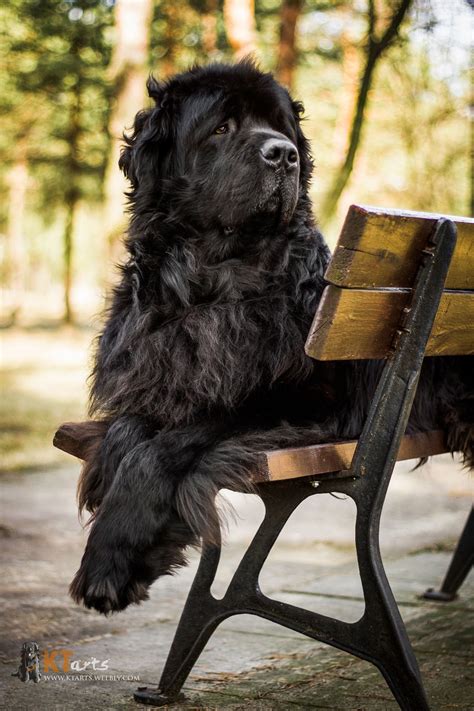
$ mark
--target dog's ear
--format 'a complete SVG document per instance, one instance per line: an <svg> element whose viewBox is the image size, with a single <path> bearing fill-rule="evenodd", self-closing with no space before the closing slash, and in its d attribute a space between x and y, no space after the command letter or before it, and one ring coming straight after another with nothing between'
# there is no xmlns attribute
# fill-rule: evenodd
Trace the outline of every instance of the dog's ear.
<svg viewBox="0 0 474 711"><path fill-rule="evenodd" d="M136 114L132 130L130 134L123 134L124 145L123 145L118 165L135 190L138 186L138 172L135 157L135 150L152 111L151 109L146 109L141 111Z"/></svg>
<svg viewBox="0 0 474 711"><path fill-rule="evenodd" d="M305 188L308 188L313 168L313 162L310 144L303 132L301 125L305 111L303 103L300 101L295 101L291 100L291 105L297 128L297 145L300 158L300 169L301 181Z"/></svg>
<svg viewBox="0 0 474 711"><path fill-rule="evenodd" d="M119 167L130 182L134 191L148 179L157 178L159 174L159 164L165 147L170 141L170 134L172 123L170 117L170 108L165 85L161 85L151 76L147 82L148 96L154 100L156 106L138 112L135 118L131 134L124 134L124 143L119 161Z"/></svg>

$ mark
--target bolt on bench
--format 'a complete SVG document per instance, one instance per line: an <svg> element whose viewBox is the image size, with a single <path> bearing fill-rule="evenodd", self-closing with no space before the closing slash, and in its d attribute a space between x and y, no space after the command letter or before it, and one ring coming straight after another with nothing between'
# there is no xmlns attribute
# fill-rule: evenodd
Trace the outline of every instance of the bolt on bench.
<svg viewBox="0 0 474 711"><path fill-rule="evenodd" d="M387 359L360 440L262 453L260 468L255 474L257 490L265 505L266 516L240 563L222 600L215 599L210 591L220 558L220 545L206 545L157 689L140 688L134 695L138 702L158 706L182 699L181 688L214 630L227 617L237 614L255 614L372 662L381 671L403 711L423 711L429 709L418 666L384 570L379 549L379 524L385 496L396 460L428 457L447 451L441 431L404 435L424 355L474 355L474 220L352 206L347 216L335 253L326 273L327 284L305 347L308 355L319 360ZM356 549L365 602L365 612L358 622L349 623L268 598L260 590L258 580L262 566L289 516L305 498L318 493L342 493L356 501ZM427 590L426 599L452 601L474 562L474 515L471 511L440 591ZM88 440L72 439L66 423L56 433L55 446L81 458Z"/></svg>

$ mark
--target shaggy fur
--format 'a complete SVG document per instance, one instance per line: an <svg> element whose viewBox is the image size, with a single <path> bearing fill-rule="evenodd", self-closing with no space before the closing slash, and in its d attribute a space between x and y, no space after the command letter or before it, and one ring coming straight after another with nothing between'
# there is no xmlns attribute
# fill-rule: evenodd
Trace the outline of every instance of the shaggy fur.
<svg viewBox="0 0 474 711"><path fill-rule="evenodd" d="M130 199L131 221L126 245L129 256L114 294L103 333L99 340L92 382L91 412L103 425L103 432L94 434L79 486L80 507L92 512L92 527L81 566L70 588L73 599L106 614L145 599L150 583L185 563L185 547L220 536L215 497L220 488L251 490L250 475L259 451L358 436L380 371L378 363L318 363L305 356L304 343L323 288L323 276L330 254L313 220L308 188L312 167L309 146L301 130L302 107L268 75L246 62L234 66L218 65L194 69L160 85L152 78L147 85L155 106L138 114L119 163L131 184ZM466 358L451 362L427 360L410 424L411 429L445 427L451 450L461 450L469 463L473 462L472 373Z"/></svg>

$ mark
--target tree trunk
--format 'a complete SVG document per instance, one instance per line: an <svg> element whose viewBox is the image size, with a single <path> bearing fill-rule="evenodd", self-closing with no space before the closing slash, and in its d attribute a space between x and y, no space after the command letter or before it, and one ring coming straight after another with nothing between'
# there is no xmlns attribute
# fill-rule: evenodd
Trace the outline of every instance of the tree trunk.
<svg viewBox="0 0 474 711"><path fill-rule="evenodd" d="M144 106L145 98L145 83L148 66L149 38L153 4L153 0L117 0L115 7L115 20L116 40L109 70L109 77L116 91L109 122L109 134L111 142L105 180L104 218L106 241L109 260L115 256L118 240L124 229L124 193L127 188L125 180L118 168L122 136L124 129L131 126L135 113Z"/></svg>
<svg viewBox="0 0 474 711"><path fill-rule="evenodd" d="M79 142L81 134L81 111L83 84L82 77L79 71L70 111L69 124L67 135L67 142L69 149L67 164L67 178L68 186L65 193L66 216L63 240L63 278L64 300L64 322L68 324L72 323L74 319L71 298L73 279L73 258L75 217L80 195L79 188L79 176L80 172L79 157ZM73 56L78 56L80 47L80 40L77 40L77 45L72 49Z"/></svg>
<svg viewBox="0 0 474 711"><path fill-rule="evenodd" d="M328 223L335 214L339 200L348 182L353 169L356 155L359 147L368 103L369 93L378 61L393 43L406 16L412 0L400 0L392 15L384 32L380 38L375 37L375 29L380 21L376 14L374 0L368 0L368 28L365 61L359 83L359 89L354 108L349 138L344 160L330 186L323 201L320 211L320 218L323 225Z"/></svg>
<svg viewBox="0 0 474 711"><path fill-rule="evenodd" d="M27 265L27 250L25 245L24 224L24 219L28 181L28 168L25 141L20 141L17 147L17 153L15 162L9 173L8 183L9 187L8 216L6 235L7 252L5 261L7 270L6 280L11 294L11 301L9 319L12 325L16 322L20 313L25 290Z"/></svg>
<svg viewBox="0 0 474 711"><path fill-rule="evenodd" d="M66 221L64 233L64 275L63 279L64 289L64 322L68 324L73 323L74 318L71 300L71 294L73 282L73 245L74 229L78 197L75 191L71 190L66 198Z"/></svg>
<svg viewBox="0 0 474 711"><path fill-rule="evenodd" d="M364 69L360 82L358 94L356 98L348 144L344 160L337 173L326 195L321 207L320 214L320 218L323 225L330 221L336 211L338 202L348 182L350 176L353 169L355 157L359 146L364 119L368 101L369 90L372 83L373 75L376 64L376 60L374 56L369 54Z"/></svg>
<svg viewBox="0 0 474 711"><path fill-rule="evenodd" d="M166 30L164 39L165 53L160 63L159 68L160 77L165 78L169 77L176 73L176 61L180 46L180 30L183 23L183 12L184 8L179 6L174 0L168 0L164 5L166 21Z"/></svg>
<svg viewBox="0 0 474 711"><path fill-rule="evenodd" d="M281 7L280 18L280 37L278 49L278 56L276 74L277 80L291 90L293 87L295 71L298 57L296 36L297 38L297 24L304 4L304 0L284 0Z"/></svg>
<svg viewBox="0 0 474 711"><path fill-rule="evenodd" d="M202 46L207 58L212 58L217 49L217 24L218 4L218 0L207 0L206 5L206 10L202 17Z"/></svg>
<svg viewBox="0 0 474 711"><path fill-rule="evenodd" d="M349 136L353 115L353 109L355 105L357 96L360 70L360 54L355 40L351 32L351 26L352 8L348 7L344 14L346 30L345 28L340 37L340 44L342 55L342 60L341 64L343 88L341 100L341 107L337 119L335 130L335 141L334 150L336 162L343 164L347 147L347 137Z"/></svg>
<svg viewBox="0 0 474 711"><path fill-rule="evenodd" d="M224 21L227 37L230 45L234 52L235 59L240 59L252 53L256 50L256 36L255 15L254 0L224 0Z"/></svg>

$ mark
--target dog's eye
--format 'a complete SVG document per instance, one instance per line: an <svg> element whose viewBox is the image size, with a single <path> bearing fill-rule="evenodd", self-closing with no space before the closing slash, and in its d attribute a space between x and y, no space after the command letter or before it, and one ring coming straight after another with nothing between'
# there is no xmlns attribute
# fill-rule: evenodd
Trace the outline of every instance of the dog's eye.
<svg viewBox="0 0 474 711"><path fill-rule="evenodd" d="M225 134L229 132L229 125L228 123L224 123L216 128L214 131L214 135L221 135Z"/></svg>

